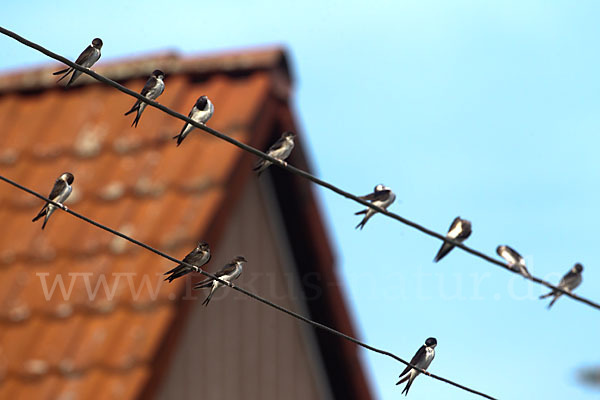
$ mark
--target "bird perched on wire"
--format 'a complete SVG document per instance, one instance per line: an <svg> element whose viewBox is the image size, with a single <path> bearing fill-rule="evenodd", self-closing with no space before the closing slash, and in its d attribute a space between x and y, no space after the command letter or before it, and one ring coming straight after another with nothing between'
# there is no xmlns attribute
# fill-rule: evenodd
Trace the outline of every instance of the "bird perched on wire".
<svg viewBox="0 0 600 400"><path fill-rule="evenodd" d="M212 103L207 96L203 95L197 99L197 101L188 115L188 119L189 118L201 124L205 125L207 121L211 118L214 112L214 107ZM177 139L177 146L179 146L185 138L195 127L192 125L186 122L183 127L181 131L178 135L174 136L173 139Z"/></svg>
<svg viewBox="0 0 600 400"><path fill-rule="evenodd" d="M411 365L418 367L424 370L428 368L435 356L435 348L437 345L437 340L431 336L425 342L425 344L421 346L410 362ZM407 380L408 382L401 393L407 395L410 388L413 382L420 373L421 372L409 366L408 365L399 376L400 380L395 385L399 385Z"/></svg>
<svg viewBox="0 0 600 400"><path fill-rule="evenodd" d="M164 273L164 275L169 275L164 279L171 282L175 279L192 272L199 272L201 267L209 262L211 255L208 243L202 241L198 243L197 247L188 254L185 257L182 261L193 266L194 267L188 267L187 265L181 264L170 270Z"/></svg>
<svg viewBox="0 0 600 400"><path fill-rule="evenodd" d="M280 160L286 165L288 164L284 161L288 158L292 151L294 147L295 143L294 144L295 134L289 131L285 131L277 141L267 150L266 154L272 157ZM272 162L266 159L260 159L256 164L253 170L257 172L258 176L270 166Z"/></svg>
<svg viewBox="0 0 600 400"><path fill-rule="evenodd" d="M56 180L48 198L57 203L60 203L63 209L68 209L62 204L68 197L72 191L71 185L74 180L74 175L66 171ZM50 217L57 207L53 203L46 202L38 214L32 220L33 223L43 217L45 217L42 227L44 229Z"/></svg>
<svg viewBox="0 0 600 400"><path fill-rule="evenodd" d="M576 263L573 267L568 273L563 276L557 287L566 291L569 293L580 285L582 281L582 275L583 267L580 263ZM555 290L551 290L553 291L539 297L542 299L552 296L554 297L548 306L548 310L563 293Z"/></svg>
<svg viewBox="0 0 600 400"><path fill-rule="evenodd" d="M155 70L149 78L141 91L141 95L151 100L156 100L163 92L165 87L164 80L165 74L160 70ZM147 105L148 104L138 99L131 109L123 115L128 115L136 110L137 112L136 116L131 126L137 127L140 118L143 112Z"/></svg>
<svg viewBox="0 0 600 400"><path fill-rule="evenodd" d="M231 262L227 264L220 270L214 274L218 278L226 282L231 286L231 282L239 277L242 272L242 266L247 260L242 256L236 256ZM208 287L212 287L209 294L202 304L203 305L207 306L216 290L224 284L212 278L207 279L194 285L194 289L199 289Z"/></svg>
<svg viewBox="0 0 600 400"><path fill-rule="evenodd" d="M370 201L374 205L386 209L395 201L396 195L392 192L391 188L387 187L382 184L378 184L374 189L373 193L363 196L358 197L363 200ZM355 213L355 215L365 214L365 216L359 224L355 228L355 229L360 227L361 231L367 222L377 211L371 208L366 209Z"/></svg>
<svg viewBox="0 0 600 400"><path fill-rule="evenodd" d="M101 50L103 43L100 38L95 38L89 46L80 54L75 63L85 68L90 68L100 59L101 55ZM57 83L66 77L71 73L73 73L69 81L65 87L69 87L82 73L82 72L71 67L54 72L53 75L59 75L63 74L63 76L58 79Z"/></svg>
<svg viewBox="0 0 600 400"><path fill-rule="evenodd" d="M496 250L497 254L506 260L512 270L521 274L525 276L531 276L527 270L524 258L516 251L510 247L506 245L498 246Z"/></svg>
<svg viewBox="0 0 600 400"><path fill-rule="evenodd" d="M467 220L456 217L452 223L446 236L447 238L452 239L456 241L461 243L469 237L471 233L471 222ZM438 262L452 250L456 246L447 242L444 242L441 247L436 256L433 262Z"/></svg>

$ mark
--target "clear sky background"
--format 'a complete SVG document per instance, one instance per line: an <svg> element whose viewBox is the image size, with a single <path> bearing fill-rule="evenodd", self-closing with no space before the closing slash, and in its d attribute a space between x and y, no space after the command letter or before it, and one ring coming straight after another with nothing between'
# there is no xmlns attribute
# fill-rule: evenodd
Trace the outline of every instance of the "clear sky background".
<svg viewBox="0 0 600 400"><path fill-rule="evenodd" d="M600 272L598 252L600 182L600 59L598 50L600 3L592 1L314 1L219 1L205 2L84 2L12 1L3 3L0 24L73 60L95 36L104 40L102 61L170 49L189 55L201 52L282 43L289 49L296 79L294 105L301 127L301 140L308 144L317 175L357 194L366 194L379 182L392 187L399 197L391 210L443 233L457 214L473 222L473 233L466 243L493 255L498 244L509 244L526 256L530 272L555 283L576 262L584 263L584 280L577 293L600 301ZM536 300L543 288L456 249L438 264L431 262L441 242L383 216L375 216L362 231L356 231L358 205L327 191L318 191L338 256L339 269L362 339L409 359L429 335L438 338L437 354L430 371L504 399L598 399L599 392L579 383L576 372L581 368L600 364L600 312L562 297L549 312L544 301ZM403 366L381 355L364 353L365 366L378 399L400 398L401 388L394 385ZM49 63L47 57L8 38L0 37L0 71ZM419 377L411 389L410 399L464 399L476 397L428 377Z"/></svg>

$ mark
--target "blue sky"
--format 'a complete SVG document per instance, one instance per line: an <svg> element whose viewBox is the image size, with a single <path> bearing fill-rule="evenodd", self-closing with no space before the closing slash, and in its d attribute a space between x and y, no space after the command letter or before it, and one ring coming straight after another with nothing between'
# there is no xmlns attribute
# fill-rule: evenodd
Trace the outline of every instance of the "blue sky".
<svg viewBox="0 0 600 400"><path fill-rule="evenodd" d="M600 301L600 275L596 253L600 198L598 157L600 118L600 60L597 49L600 5L596 2L490 1L416 1L328 2L307 0L288 4L270 1L144 2L137 5L114 1L94 3L9 2L3 6L2 25L61 54L75 58L94 36L104 39L103 60L171 48L184 54L277 43L289 47L296 79L295 108L318 175L356 194L366 194L379 182L392 187L399 197L391 210L443 233L457 214L472 221L473 233L466 243L491 255L498 244L509 244L525 255L531 272L554 283L576 262L584 263L584 281L577 293ZM453 251L437 265L431 262L441 243L386 217L375 216L362 231L356 231L358 205L332 193L318 190L338 255L339 268L363 340L409 359L428 336L435 336L439 343L431 371L501 398L596 399L599 393L578 383L575 371L582 367L600 363L600 348L594 343L600 330L599 312L564 297L549 312L537 297L543 289L461 251ZM375 393L382 399L399 398L401 389L394 385L402 366L378 354L363 354ZM48 63L43 55L6 38L0 40L0 70ZM475 397L442 383L421 376L411 388L410 399L462 399ZM144 21L164 21L154 27Z"/></svg>

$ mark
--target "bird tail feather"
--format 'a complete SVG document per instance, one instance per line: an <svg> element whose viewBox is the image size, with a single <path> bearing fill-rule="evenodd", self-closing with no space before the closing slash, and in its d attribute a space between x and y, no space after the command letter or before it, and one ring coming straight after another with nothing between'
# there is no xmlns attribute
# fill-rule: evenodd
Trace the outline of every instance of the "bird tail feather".
<svg viewBox="0 0 600 400"><path fill-rule="evenodd" d="M132 127L135 126L137 128L138 123L141 117L141 112L140 114L139 110L134 120L131 125Z"/></svg>
<svg viewBox="0 0 600 400"><path fill-rule="evenodd" d="M439 261L449 253L454 247L454 245L444 242L442 246L438 252L434 260L437 263Z"/></svg>
<svg viewBox="0 0 600 400"><path fill-rule="evenodd" d="M208 306L209 302L210 302L211 298L215 291L216 290L212 289L207 297L203 302L202 305L207 306Z"/></svg>
<svg viewBox="0 0 600 400"><path fill-rule="evenodd" d="M45 215L47 210L46 211L46 207L44 207L32 220L32 222L35 222Z"/></svg>
<svg viewBox="0 0 600 400"><path fill-rule="evenodd" d="M408 394L408 392L412 384L414 379L409 379L405 387L401 393L401 394L405 394L406 397Z"/></svg>
<svg viewBox="0 0 600 400"><path fill-rule="evenodd" d="M199 289L208 287L212 285L213 281L212 279L208 279L197 283L194 287L194 289Z"/></svg>
<svg viewBox="0 0 600 400"><path fill-rule="evenodd" d="M177 134L179 135L173 136L173 139L177 139L177 146L179 146L183 140L184 139L181 134Z"/></svg>
<svg viewBox="0 0 600 400"><path fill-rule="evenodd" d="M139 102L136 102L132 108L124 114L126 116L130 114L139 109Z"/></svg>
<svg viewBox="0 0 600 400"><path fill-rule="evenodd" d="M69 67L58 71L56 71L51 74L55 75L59 75L63 74L67 72L72 68Z"/></svg>
<svg viewBox="0 0 600 400"><path fill-rule="evenodd" d="M46 214L45 217L42 227L42 231L44 229L49 219L50 215L51 214Z"/></svg>
<svg viewBox="0 0 600 400"><path fill-rule="evenodd" d="M549 310L552 306L557 300L560 296L556 295L548 305L547 307Z"/></svg>

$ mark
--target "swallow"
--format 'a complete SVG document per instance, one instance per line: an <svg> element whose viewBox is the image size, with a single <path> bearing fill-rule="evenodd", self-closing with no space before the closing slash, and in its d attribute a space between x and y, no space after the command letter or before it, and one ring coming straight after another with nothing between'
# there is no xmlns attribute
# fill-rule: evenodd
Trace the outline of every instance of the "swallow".
<svg viewBox="0 0 600 400"><path fill-rule="evenodd" d="M496 250L497 254L506 260L512 270L521 274L525 276L531 276L527 270L524 258L516 251L510 247L505 245L500 245L502 246L498 246Z"/></svg>
<svg viewBox="0 0 600 400"><path fill-rule="evenodd" d="M467 220L456 217L452 223L446 236L447 238L452 239L456 241L461 243L469 237L471 233L471 222ZM437 262L440 260L452 250L456 246L447 242L444 242L441 247L436 256L433 262Z"/></svg>
<svg viewBox="0 0 600 400"><path fill-rule="evenodd" d="M181 264L170 270L164 273L164 275L169 275L164 279L170 282L177 278L192 272L199 272L201 267L210 261L211 255L209 246L206 242L202 241L198 243L197 247L188 254L185 257L182 261L185 263L193 265L193 267L189 267L183 264Z"/></svg>
<svg viewBox="0 0 600 400"><path fill-rule="evenodd" d="M149 78L141 91L141 95L151 100L156 100L163 92L165 87L164 80L163 82L165 76L163 72L159 70L155 70ZM133 112L137 110L137 114L131 126L137 127L140 118L143 112L147 105L148 104L138 99L131 109L123 115L128 115Z"/></svg>
<svg viewBox="0 0 600 400"><path fill-rule="evenodd" d="M380 185L375 186L373 193L363 196L358 197L363 200L370 201L374 205L386 209L396 200L396 196L389 187L384 186L383 184L378 184ZM362 230L366 223L373 215L377 213L374 209L369 208L355 213L355 215L366 214L362 221L354 229L360 228Z"/></svg>
<svg viewBox="0 0 600 400"><path fill-rule="evenodd" d="M68 209L61 204L68 198L72 191L71 185L74 181L74 177L70 172L65 172L57 179L48 197L50 199L57 203L60 203L63 209ZM44 229L50 217L57 207L47 201L38 214L32 220L33 223L42 217L45 217L42 227L42 231Z"/></svg>
<svg viewBox="0 0 600 400"><path fill-rule="evenodd" d="M242 256L236 256L231 262L227 264L220 270L214 274L218 278L227 282L231 287L231 282L239 277L242 272L242 266L247 260ZM216 290L225 284L211 278L207 279L194 285L194 289L199 289L201 288L212 287L209 294L202 304L203 305L207 306Z"/></svg>
<svg viewBox="0 0 600 400"><path fill-rule="evenodd" d="M288 165L285 161L291 153L295 145L294 141L295 135L293 132L287 131L282 134L282 136L267 150L266 154L283 162L284 165ZM257 172L258 176L272 164L272 162L268 160L264 159L260 159L256 164L253 170Z"/></svg>
<svg viewBox="0 0 600 400"><path fill-rule="evenodd" d="M410 364L424 370L428 368L435 356L435 348L437 345L437 339L431 337L426 340L424 345L422 345L410 361ZM408 365L399 376L400 380L395 384L398 385L408 380L408 382L403 390L401 394L405 394L407 396L409 390L413 382L420 373L421 372Z"/></svg>
<svg viewBox="0 0 600 400"><path fill-rule="evenodd" d="M582 275L583 267L580 263L576 263L573 267L568 273L564 275L560 282L559 281L558 287L568 292L570 292L576 288L581 284L582 280ZM540 300L551 296L555 296L554 297L548 306L549 310L556 301L563 293L552 289L552 291L544 295L540 296Z"/></svg>
<svg viewBox="0 0 600 400"><path fill-rule="evenodd" d="M101 55L101 50L103 43L100 38L95 38L89 46L80 54L75 63L81 66L89 69L100 59ZM58 83L72 72L73 74L65 87L69 87L82 73L82 72L71 67L54 72L53 75L64 75L56 82Z"/></svg>
<svg viewBox="0 0 600 400"><path fill-rule="evenodd" d="M188 115L188 119L189 118L201 124L205 125L207 121L211 118L214 112L214 107L212 103L207 96L202 96L197 99L197 101ZM195 128L193 125L186 123L179 134L173 137L173 139L177 139L177 145L178 147L188 134Z"/></svg>

